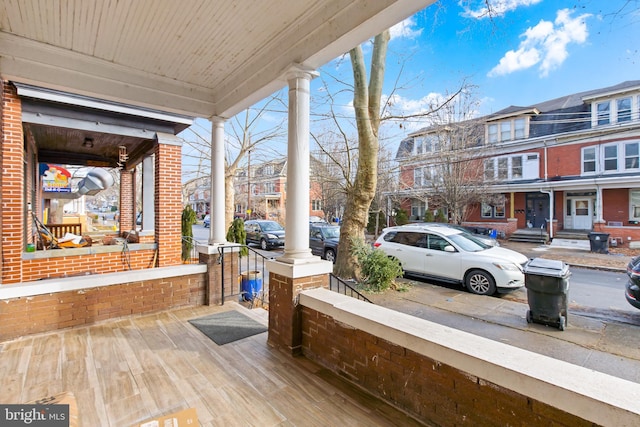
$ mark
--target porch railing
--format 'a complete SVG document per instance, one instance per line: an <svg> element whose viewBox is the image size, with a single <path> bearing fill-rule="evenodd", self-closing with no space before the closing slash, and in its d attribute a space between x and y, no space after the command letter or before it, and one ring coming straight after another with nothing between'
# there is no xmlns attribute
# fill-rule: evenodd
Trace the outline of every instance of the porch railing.
<svg viewBox="0 0 640 427"><path fill-rule="evenodd" d="M355 289L355 283L353 282L353 286L348 282L338 277L331 273L330 275L329 288L331 290L342 294L362 300L366 302L373 303L368 298Z"/></svg>
<svg viewBox="0 0 640 427"><path fill-rule="evenodd" d="M230 272L238 271L240 274L237 281L231 280L231 285L227 287L223 286L221 300L223 305L226 297L236 297L241 301L247 302L250 307L256 306L265 307L268 305L269 273L266 267L266 261L275 258L275 256L266 256L251 247L243 245L241 249L246 248L247 254L240 257L234 257L229 255L238 251L238 247L229 247L221 246L219 249L220 259L223 266L222 271L222 283L227 283L224 276Z"/></svg>

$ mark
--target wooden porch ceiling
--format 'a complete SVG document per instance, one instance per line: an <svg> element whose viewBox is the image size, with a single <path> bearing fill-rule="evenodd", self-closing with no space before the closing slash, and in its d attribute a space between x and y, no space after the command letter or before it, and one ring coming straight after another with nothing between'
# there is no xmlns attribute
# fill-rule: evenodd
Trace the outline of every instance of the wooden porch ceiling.
<svg viewBox="0 0 640 427"><path fill-rule="evenodd" d="M55 1L49 0L8 0L0 3L0 74L5 79L108 100L196 117L230 117L286 85L284 74L294 63L313 70L369 38L431 4L435 0L298 0L294 1L268 0L257 2L249 0L196 0L174 1L150 0L122 1L86 0Z"/></svg>

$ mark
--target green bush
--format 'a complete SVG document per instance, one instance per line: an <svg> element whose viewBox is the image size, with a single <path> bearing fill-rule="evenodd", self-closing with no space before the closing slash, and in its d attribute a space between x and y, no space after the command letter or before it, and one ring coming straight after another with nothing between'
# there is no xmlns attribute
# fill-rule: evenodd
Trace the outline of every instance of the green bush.
<svg viewBox="0 0 640 427"><path fill-rule="evenodd" d="M424 221L427 222L434 222L434 218L433 213L430 209L427 209L424 215Z"/></svg>
<svg viewBox="0 0 640 427"><path fill-rule="evenodd" d="M197 217L196 213L189 204L183 209L181 221L182 243L182 261L188 261L191 256L191 251L193 247L193 236L192 227L197 221Z"/></svg>
<svg viewBox="0 0 640 427"><path fill-rule="evenodd" d="M395 224L398 225L404 225L409 223L409 219L406 211L402 209L398 209L396 213L395 220Z"/></svg>
<svg viewBox="0 0 640 427"><path fill-rule="evenodd" d="M395 286L394 278L402 276L402 270L398 261L390 258L381 250L376 250L359 239L352 242L352 252L355 256L359 265L361 273L361 285L364 290L374 292L383 292Z"/></svg>
<svg viewBox="0 0 640 427"><path fill-rule="evenodd" d="M239 243L239 244L243 245L240 252L240 257L248 255L248 249L246 245L246 234L244 226L244 222L242 218L234 219L229 228L225 239L229 242Z"/></svg>

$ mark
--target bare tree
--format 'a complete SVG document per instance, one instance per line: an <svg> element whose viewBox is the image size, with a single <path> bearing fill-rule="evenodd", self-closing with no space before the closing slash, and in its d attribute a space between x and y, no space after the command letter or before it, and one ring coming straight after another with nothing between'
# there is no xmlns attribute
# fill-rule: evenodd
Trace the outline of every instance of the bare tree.
<svg viewBox="0 0 640 427"><path fill-rule="evenodd" d="M235 196L234 180L238 169L244 166L245 158L249 152L256 153L258 149L262 150L266 142L286 139L286 130L285 123L286 115L281 107L286 106L282 99L281 92L268 99L257 107L248 109L229 120L225 144L225 229L229 227L234 218ZM210 181L210 167L211 137L207 130L193 127L189 129L196 138L186 141L193 150L190 155L197 163L196 172L197 178L205 177ZM270 115L270 120L265 120L266 115ZM269 124L265 128L265 122Z"/></svg>
<svg viewBox="0 0 640 427"><path fill-rule="evenodd" d="M470 213L469 209L483 202L492 203L495 198L490 191L490 185L493 181L493 177L484 177L484 159L491 157L491 149L484 144L484 123L472 118L477 115L476 103L468 89L458 93L452 102L448 103L430 118L432 125L416 136L420 141L418 160L422 162L421 166L413 170L414 179L412 197L426 202L430 209L436 208L448 213L450 221L459 224L465 220Z"/></svg>
<svg viewBox="0 0 640 427"><path fill-rule="evenodd" d="M367 86L367 73L361 45L350 50L350 55L354 80L354 106L358 136L358 164L353 183L346 187L347 200L341 230L339 249L340 257L336 260L335 273L341 277L359 277L355 256L351 250L354 239L364 239L364 232L368 219L369 208L375 194L377 183L377 166L379 144L378 137L380 122L380 103L384 78L386 54L390 35L390 31L386 30L374 38L369 81Z"/></svg>

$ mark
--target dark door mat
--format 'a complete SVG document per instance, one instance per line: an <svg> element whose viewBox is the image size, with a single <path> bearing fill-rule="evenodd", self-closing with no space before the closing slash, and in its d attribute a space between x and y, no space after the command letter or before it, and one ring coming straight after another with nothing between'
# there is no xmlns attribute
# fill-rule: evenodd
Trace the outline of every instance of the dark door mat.
<svg viewBox="0 0 640 427"><path fill-rule="evenodd" d="M189 322L217 344L222 345L255 335L267 331L267 327L235 310L231 310L195 319L189 320Z"/></svg>

